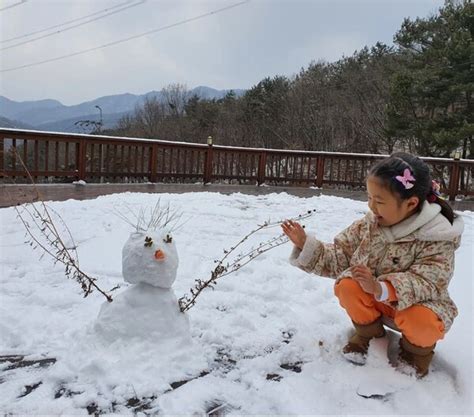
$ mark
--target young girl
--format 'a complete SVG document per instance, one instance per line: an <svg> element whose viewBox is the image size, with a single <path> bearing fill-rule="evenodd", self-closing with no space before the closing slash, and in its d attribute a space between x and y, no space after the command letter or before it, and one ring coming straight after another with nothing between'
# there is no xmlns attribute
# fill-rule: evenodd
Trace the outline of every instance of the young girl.
<svg viewBox="0 0 474 417"><path fill-rule="evenodd" d="M283 231L295 245L289 261L303 270L327 277L336 278L335 293L354 325L355 332L343 349L343 354L353 362L364 364L370 340L375 337L382 337L385 333L383 324L387 323L401 332L399 363L409 365L420 378L427 374L437 340L442 340L458 312L449 295L447 288L454 270L454 252L459 247L463 226L463 220L454 214L449 204L439 197L436 183L431 180L429 168L420 158L404 153L396 153L376 164L370 171L367 182L369 213L336 236L332 244L326 244L307 234L297 222L287 221L282 224Z"/></svg>

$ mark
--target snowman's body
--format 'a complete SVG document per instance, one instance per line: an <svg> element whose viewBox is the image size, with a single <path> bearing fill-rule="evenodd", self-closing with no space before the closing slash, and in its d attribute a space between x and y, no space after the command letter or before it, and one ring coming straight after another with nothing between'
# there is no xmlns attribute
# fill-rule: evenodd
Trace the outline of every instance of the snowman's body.
<svg viewBox="0 0 474 417"><path fill-rule="evenodd" d="M177 346L190 343L190 331L188 317L180 312L177 300L171 287L176 278L178 263L178 257L176 247L169 234L157 232L133 232L122 249L122 268L124 280L133 285L117 295L112 303L105 302L102 306L94 327L102 339L108 343L136 338L157 343L157 347L172 344Z"/></svg>

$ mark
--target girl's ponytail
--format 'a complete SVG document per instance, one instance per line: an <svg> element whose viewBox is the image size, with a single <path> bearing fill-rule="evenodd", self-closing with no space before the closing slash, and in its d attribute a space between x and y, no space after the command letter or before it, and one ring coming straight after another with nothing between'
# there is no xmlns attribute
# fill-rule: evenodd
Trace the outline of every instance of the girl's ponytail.
<svg viewBox="0 0 474 417"><path fill-rule="evenodd" d="M449 203L438 195L435 195L435 198L433 202L441 206L441 214L443 214L448 220L452 225L456 217L456 215L453 210Z"/></svg>

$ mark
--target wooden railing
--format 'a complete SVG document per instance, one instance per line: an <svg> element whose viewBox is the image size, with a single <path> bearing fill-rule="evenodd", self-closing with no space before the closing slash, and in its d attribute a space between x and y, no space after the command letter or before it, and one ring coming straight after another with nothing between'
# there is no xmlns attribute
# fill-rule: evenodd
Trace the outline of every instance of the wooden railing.
<svg viewBox="0 0 474 417"><path fill-rule="evenodd" d="M0 129L0 177L2 182L27 182L27 176L22 161L36 182L70 182L83 179L88 182L194 182L198 181L206 183L221 181L244 183L301 185L323 187L363 188L368 170L373 163L387 155L378 155L233 147L142 139L89 135L55 133L8 129ZM432 168L434 175L442 184L443 191L453 200L457 195L474 195L474 161L443 158L423 158Z"/></svg>

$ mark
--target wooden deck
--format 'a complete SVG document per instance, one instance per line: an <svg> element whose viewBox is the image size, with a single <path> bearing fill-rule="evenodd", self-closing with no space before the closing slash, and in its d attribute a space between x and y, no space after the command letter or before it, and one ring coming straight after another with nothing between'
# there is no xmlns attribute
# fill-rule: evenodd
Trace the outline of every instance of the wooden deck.
<svg viewBox="0 0 474 417"><path fill-rule="evenodd" d="M35 186L43 201L64 201L69 199L80 200L92 199L104 195L128 192L161 194L166 193L211 192L226 194L241 193L251 195L261 195L284 192L300 197L309 197L321 195L332 195L366 202L366 193L362 191L354 191L327 189L318 189L305 187L277 186L234 185L212 184L168 184L154 183L152 184L88 184L84 185L68 184L39 184ZM33 201L36 195L35 187L31 185L9 185L2 184L0 188L0 207L8 207ZM467 210L474 211L474 200L450 202L455 210Z"/></svg>

